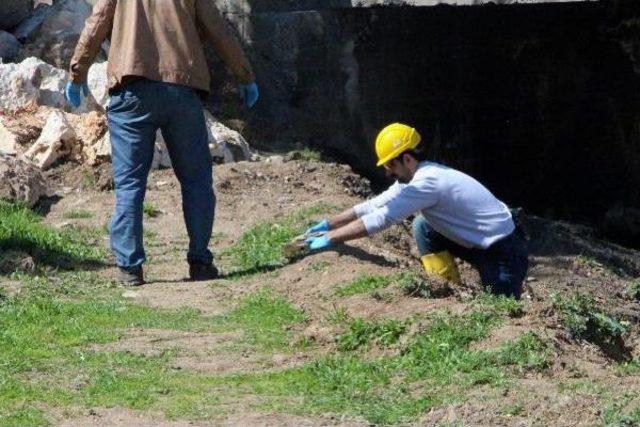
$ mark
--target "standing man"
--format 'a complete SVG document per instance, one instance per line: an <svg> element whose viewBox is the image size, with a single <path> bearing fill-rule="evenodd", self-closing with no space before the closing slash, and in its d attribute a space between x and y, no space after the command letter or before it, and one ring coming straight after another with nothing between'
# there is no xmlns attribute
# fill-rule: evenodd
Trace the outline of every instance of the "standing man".
<svg viewBox="0 0 640 427"><path fill-rule="evenodd" d="M247 108L252 107L259 97L254 74L239 43L229 31L213 0L98 0L78 42L70 67L71 81L65 89L66 96L71 105L79 107L82 95L89 94L86 82L88 70L103 42L109 34L111 40L107 73L111 95L108 113L116 204L110 227L111 246L119 268L122 282L131 285L144 284L142 265L145 260L142 229L143 205L148 174L151 166L157 129L162 131L176 175L181 185L184 217L190 241L187 256L190 278L194 280L211 280L219 276L208 247L213 227L215 203L212 178L212 161L209 153L207 131L199 94L209 93L210 77L202 42L209 41L236 76Z"/></svg>
<svg viewBox="0 0 640 427"><path fill-rule="evenodd" d="M493 293L519 298L528 267L527 255L524 243L517 232L509 209L478 181L462 172L426 160L426 151L416 130L404 124L395 123L384 128L376 138L377 165L384 167L387 175L397 180L389 189L373 199L355 206L328 220L324 220L307 230L307 234L318 233L306 241L311 250L320 250L328 248L334 244L374 234L404 219L412 214L417 214L413 222L413 232L425 271L430 275L440 277L456 284L460 283L460 276L453 256L457 256L475 266L479 271L483 286L489 287Z"/></svg>

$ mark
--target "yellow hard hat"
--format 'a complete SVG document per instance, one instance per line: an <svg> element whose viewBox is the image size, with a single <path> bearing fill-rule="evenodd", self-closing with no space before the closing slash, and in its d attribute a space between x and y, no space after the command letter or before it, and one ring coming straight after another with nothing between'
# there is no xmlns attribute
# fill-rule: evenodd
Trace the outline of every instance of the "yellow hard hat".
<svg viewBox="0 0 640 427"><path fill-rule="evenodd" d="M394 123L381 130L376 139L375 148L378 159L377 166L383 165L395 158L405 151L417 147L421 140L420 134L413 128L404 124L398 123Z"/></svg>

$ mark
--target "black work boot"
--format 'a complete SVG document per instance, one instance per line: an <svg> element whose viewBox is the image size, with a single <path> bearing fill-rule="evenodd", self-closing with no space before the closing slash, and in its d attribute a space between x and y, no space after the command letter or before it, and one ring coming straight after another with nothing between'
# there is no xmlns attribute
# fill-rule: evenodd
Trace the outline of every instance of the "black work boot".
<svg viewBox="0 0 640 427"><path fill-rule="evenodd" d="M144 284L143 271L141 265L136 267L127 268L123 267L119 267L119 275L118 279L123 285L128 286L139 286Z"/></svg>
<svg viewBox="0 0 640 427"><path fill-rule="evenodd" d="M217 279L219 276L219 272L213 263L207 263L189 262L189 276L192 281L205 281Z"/></svg>

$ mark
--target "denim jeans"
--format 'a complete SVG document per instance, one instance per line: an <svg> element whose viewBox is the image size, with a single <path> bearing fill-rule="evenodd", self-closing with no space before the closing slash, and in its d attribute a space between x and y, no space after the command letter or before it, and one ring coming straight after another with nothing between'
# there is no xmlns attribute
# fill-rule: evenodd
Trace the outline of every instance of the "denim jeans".
<svg viewBox="0 0 640 427"><path fill-rule="evenodd" d="M143 204L148 176L152 162L157 129L160 129L165 140L175 173L181 185L183 214L190 242L187 256L188 262L210 263L213 257L208 248L214 220L215 198L213 189L212 164L208 146L208 136L200 98L194 90L185 86L142 79L129 83L123 88L112 92L108 109L108 119L112 150L112 163L116 200L115 209L110 225L110 242L118 266L128 268L139 266L146 260L143 245Z"/></svg>
<svg viewBox="0 0 640 427"><path fill-rule="evenodd" d="M490 287L492 293L519 298L522 290L522 285L528 269L528 260L525 242L518 229L508 236L495 243L486 249L466 248L448 239L434 230L422 215L417 215L413 222L413 235L416 240L420 256L443 251L448 251L453 255L469 263L478 269L483 287Z"/></svg>

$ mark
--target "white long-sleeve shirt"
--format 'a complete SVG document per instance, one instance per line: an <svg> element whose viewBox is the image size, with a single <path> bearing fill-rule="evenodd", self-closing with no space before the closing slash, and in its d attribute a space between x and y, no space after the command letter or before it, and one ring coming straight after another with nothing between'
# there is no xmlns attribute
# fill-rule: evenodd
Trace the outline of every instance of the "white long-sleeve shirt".
<svg viewBox="0 0 640 427"><path fill-rule="evenodd" d="M363 221L369 236L401 221L410 215L418 212L422 214L433 229L447 238L467 248L487 248L500 239L512 233L515 228L511 213L506 205L499 200L485 187L472 177L454 169L435 163L425 161L420 163L412 180L408 184L395 183L387 190L376 197L354 207L355 212Z"/></svg>

